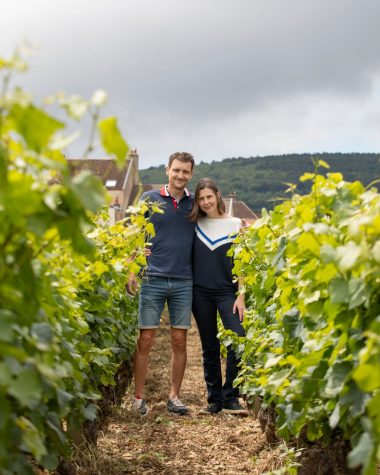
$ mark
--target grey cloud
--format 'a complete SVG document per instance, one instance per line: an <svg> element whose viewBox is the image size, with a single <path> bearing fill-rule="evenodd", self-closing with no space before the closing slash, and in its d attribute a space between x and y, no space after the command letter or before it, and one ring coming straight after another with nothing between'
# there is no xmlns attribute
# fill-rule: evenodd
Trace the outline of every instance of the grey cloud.
<svg viewBox="0 0 380 475"><path fill-rule="evenodd" d="M54 2L31 0L26 3L19 0L7 0L7 13L0 18L0 30L8 45L19 35L41 43L41 49L32 60L32 71L20 81L42 95L61 89L89 96L98 86L109 91L110 101L107 111L118 113L127 133L151 151L162 144L170 143L170 137L202 136L202 131L207 130L207 151L218 135L217 130L235 118L248 116L257 121L259 114L277 110L277 104L292 102L305 109L320 97L339 99L368 98L373 92L374 82L380 73L380 58L378 54L380 3L376 0L264 0L159 0L113 0L108 2L97 0L58 0Z"/></svg>

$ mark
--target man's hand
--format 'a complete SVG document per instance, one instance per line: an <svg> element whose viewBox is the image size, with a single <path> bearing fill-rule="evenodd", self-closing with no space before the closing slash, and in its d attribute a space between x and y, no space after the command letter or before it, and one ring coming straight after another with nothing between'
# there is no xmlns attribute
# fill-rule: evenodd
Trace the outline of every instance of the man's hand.
<svg viewBox="0 0 380 475"><path fill-rule="evenodd" d="M139 283L135 275L136 274L131 273L129 277L129 279L126 285L126 288L127 292L133 295L137 292L139 285Z"/></svg>
<svg viewBox="0 0 380 475"><path fill-rule="evenodd" d="M244 298L244 294L239 294L236 299L233 306L233 314L238 313L239 317L239 320L242 322L244 318L245 304Z"/></svg>

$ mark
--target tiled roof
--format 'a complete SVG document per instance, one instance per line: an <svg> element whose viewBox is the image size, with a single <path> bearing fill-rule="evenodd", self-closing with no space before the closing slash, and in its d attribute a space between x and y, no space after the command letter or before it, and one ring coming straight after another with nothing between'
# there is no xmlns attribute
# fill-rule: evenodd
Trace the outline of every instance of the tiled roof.
<svg viewBox="0 0 380 475"><path fill-rule="evenodd" d="M247 206L245 202L233 199L232 208L230 215L236 217L250 221L254 221L258 219L258 216ZM223 198L226 208L226 212L228 213L230 209L231 203L231 198Z"/></svg>
<svg viewBox="0 0 380 475"><path fill-rule="evenodd" d="M109 190L122 190L125 182L128 164L126 164L121 170L117 166L115 160L111 159L68 159L68 163L70 168L74 174L84 170L89 170L94 175L98 176Z"/></svg>

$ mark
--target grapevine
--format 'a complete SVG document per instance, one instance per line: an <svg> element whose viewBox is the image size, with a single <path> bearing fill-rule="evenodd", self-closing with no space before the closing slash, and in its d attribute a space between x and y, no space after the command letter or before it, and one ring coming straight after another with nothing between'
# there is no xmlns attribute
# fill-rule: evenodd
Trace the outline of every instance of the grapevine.
<svg viewBox="0 0 380 475"><path fill-rule="evenodd" d="M323 440L327 443L338 435L350 442L351 448L347 464L352 468L360 467L364 475L374 474L380 458L380 197L375 188L365 189L360 182L345 182L340 173L318 174L317 167L329 167L325 162L316 160L316 172L303 175L300 180L312 180L312 192L303 196L296 193L257 221L240 236L233 250L235 257L235 273L243 279L249 297L245 326L246 338L235 338L230 334L225 334L234 344L242 359L241 369L237 382L248 399L258 395L265 404L275 407L278 436L288 439L305 432L309 441Z"/></svg>
<svg viewBox="0 0 380 475"><path fill-rule="evenodd" d="M105 189L99 179L86 172L72 178L62 149L72 139L61 134L66 124L47 113L45 107L37 106L29 95L18 89L10 90L11 73L27 68L17 51L9 60L0 59L0 67L4 72L3 92L0 98L0 415L0 472L4 474L19 473L33 473L33 465L53 470L63 458L69 457L73 441L77 441L87 421L95 421L106 389L115 387L118 370L125 363L130 363L135 346L137 302L126 295L125 285L131 272L137 272L146 261L142 253L146 235L150 229L145 219L146 206L136 207L124 221L110 226L105 206L107 198ZM63 108L73 117L78 118L78 113L91 107L98 112L94 114L106 150L121 165L126 161L128 149L112 117L100 120L98 111L105 95L98 91L90 101L58 95Z"/></svg>

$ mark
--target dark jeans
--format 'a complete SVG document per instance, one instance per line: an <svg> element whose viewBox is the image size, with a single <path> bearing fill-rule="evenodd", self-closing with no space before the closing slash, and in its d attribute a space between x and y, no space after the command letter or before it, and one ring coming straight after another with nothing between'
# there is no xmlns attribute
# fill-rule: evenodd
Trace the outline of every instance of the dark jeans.
<svg viewBox="0 0 380 475"><path fill-rule="evenodd" d="M221 362L220 355L220 343L217 337L217 312L219 312L224 328L234 331L240 336L244 336L245 334L237 313L233 314L233 305L236 299L235 293L233 289L225 291L217 290L212 290L201 287L194 286L193 291L193 314L197 324L202 344L204 373L208 394L208 403L214 403L220 406L238 398L239 394L238 388L233 388L233 382L237 375L238 371L237 365L238 363L235 353L230 346L228 347L225 382L222 384Z"/></svg>

